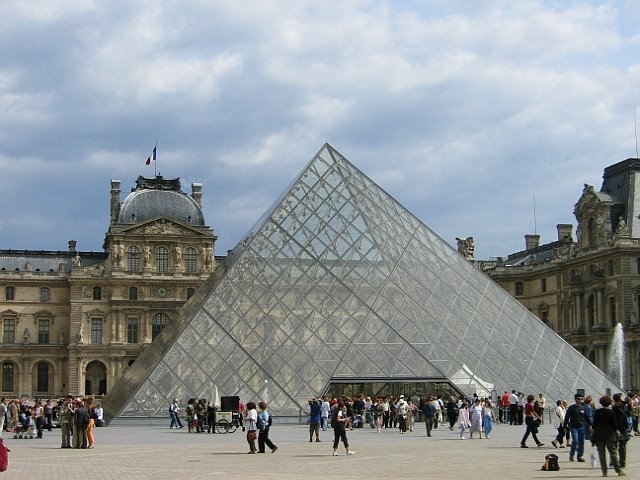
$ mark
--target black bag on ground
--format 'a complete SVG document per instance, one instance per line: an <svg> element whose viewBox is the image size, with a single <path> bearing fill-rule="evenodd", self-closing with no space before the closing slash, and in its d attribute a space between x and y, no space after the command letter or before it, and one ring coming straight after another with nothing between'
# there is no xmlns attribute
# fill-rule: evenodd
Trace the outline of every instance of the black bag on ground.
<svg viewBox="0 0 640 480"><path fill-rule="evenodd" d="M546 471L557 471L560 469L558 461L558 456L554 454L547 454L545 457L545 461L542 467L541 466L541 470Z"/></svg>

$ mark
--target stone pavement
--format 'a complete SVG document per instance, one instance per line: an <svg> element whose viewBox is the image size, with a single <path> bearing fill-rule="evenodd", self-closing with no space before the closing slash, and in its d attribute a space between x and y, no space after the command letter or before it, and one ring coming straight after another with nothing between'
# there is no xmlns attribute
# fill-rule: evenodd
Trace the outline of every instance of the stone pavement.
<svg viewBox="0 0 640 480"><path fill-rule="evenodd" d="M43 440L13 439L11 434L4 432L5 442L11 450L9 470L0 475L1 479L57 480L148 479L204 479L223 478L227 480L254 478L269 479L325 479L331 476L346 478L368 477L414 479L434 478L441 479L481 478L502 479L594 478L600 476L600 470L591 468L589 463L568 462L568 449L554 449L551 445L552 426L542 425L540 439L547 445L537 449L529 438L529 449L519 449L519 441L525 426L496 425L490 439L459 439L457 432L441 427L434 431L431 438L426 437L423 424L416 424L416 431L401 435L395 430L387 430L380 434L369 428L347 432L355 456L346 456L341 445L339 457L331 457L333 432L321 432L322 443L308 443L307 427L296 425L273 425L271 436L280 449L275 453L247 455L248 448L244 435L240 430L232 434L190 434L184 429L176 430L154 426L137 427L115 426L96 429L96 448L89 450L60 449L60 431L46 432ZM628 444L627 476L632 479L640 479L640 437L635 437ZM556 472L539 471L547 452L559 454L561 470ZM588 443L585 455L587 459L591 448ZM618 477L611 469L608 475Z"/></svg>

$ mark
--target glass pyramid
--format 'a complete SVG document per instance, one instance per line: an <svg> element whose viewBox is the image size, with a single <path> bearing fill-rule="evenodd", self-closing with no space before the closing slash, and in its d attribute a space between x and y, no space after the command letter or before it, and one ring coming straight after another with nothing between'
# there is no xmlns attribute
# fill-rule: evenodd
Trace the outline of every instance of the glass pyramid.
<svg viewBox="0 0 640 480"><path fill-rule="evenodd" d="M309 398L323 393L332 381L432 380L449 382L461 391L483 393L515 389L529 393L544 393L549 399L570 398L579 387L593 394L621 390L603 373L327 144L228 256L224 273L214 274L185 307L181 320L171 326L143 353L103 402L108 417L166 416L171 398L210 398L215 385L220 395L238 395L245 401L265 399L276 415L297 416Z"/></svg>

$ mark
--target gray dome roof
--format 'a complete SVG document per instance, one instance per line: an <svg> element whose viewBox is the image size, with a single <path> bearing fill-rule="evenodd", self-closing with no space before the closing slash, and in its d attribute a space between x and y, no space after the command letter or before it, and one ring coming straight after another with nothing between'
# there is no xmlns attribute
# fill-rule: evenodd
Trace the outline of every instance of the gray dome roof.
<svg viewBox="0 0 640 480"><path fill-rule="evenodd" d="M205 226L204 217L202 211L193 198L180 191L143 189L134 191L127 196L120 209L118 217L118 224L134 224L141 223L160 216L170 218L183 224L195 226Z"/></svg>

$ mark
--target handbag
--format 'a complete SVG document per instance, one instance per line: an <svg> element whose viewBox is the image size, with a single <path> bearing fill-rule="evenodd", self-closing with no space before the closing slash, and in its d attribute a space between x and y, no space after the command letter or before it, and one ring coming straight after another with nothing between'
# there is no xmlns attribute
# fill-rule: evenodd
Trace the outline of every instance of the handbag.
<svg viewBox="0 0 640 480"><path fill-rule="evenodd" d="M250 430L247 434L247 438L250 440L256 440L257 438L257 431L255 430Z"/></svg>

